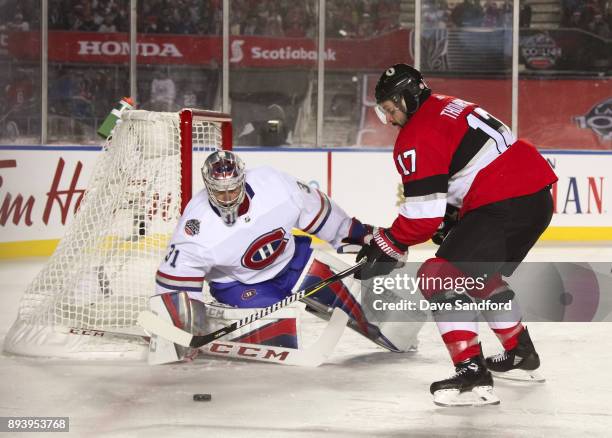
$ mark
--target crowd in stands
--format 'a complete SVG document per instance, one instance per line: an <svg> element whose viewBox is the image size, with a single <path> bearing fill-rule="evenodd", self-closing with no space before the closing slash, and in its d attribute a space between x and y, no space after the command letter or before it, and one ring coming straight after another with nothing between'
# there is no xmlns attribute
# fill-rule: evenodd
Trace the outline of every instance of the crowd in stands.
<svg viewBox="0 0 612 438"><path fill-rule="evenodd" d="M423 5L423 28L430 29L469 27L512 27L513 6L510 0L497 1L491 0L485 0L484 4L479 0L462 0L449 7L447 0L424 0ZM520 8L519 23L520 27L530 27L531 23L532 7L523 0Z"/></svg>
<svg viewBox="0 0 612 438"><path fill-rule="evenodd" d="M296 1L289 0L230 0L230 30L233 35L257 35L291 37L316 37L318 22L317 18L318 0ZM148 0L138 2L138 32L145 33L220 35L222 31L222 0ZM328 0L326 4L326 31L329 38L368 37L393 30L400 26L400 2L396 0ZM129 0L49 0L49 29L89 32L127 32L129 28ZM1 25L6 29L27 31L39 25L40 7L36 0L0 1Z"/></svg>
<svg viewBox="0 0 612 438"><path fill-rule="evenodd" d="M230 0L230 34L235 35L258 35L288 37L316 37L318 0L295 1L291 0ZM222 31L222 0L148 0L138 2L138 31L144 33L219 35ZM394 30L400 26L400 0L326 0L326 35L331 38L364 38ZM129 28L129 0L49 0L49 29L54 30L66 30L96 32L127 32ZM510 27L512 23L512 0L460 0L456 1L448 0L422 0L423 23L424 29L434 29L456 27ZM612 0L560 0L562 9L561 27L580 28L605 38L611 38L612 16ZM0 29L27 31L40 25L40 3L36 0L0 0ZM520 27L530 27L532 9L526 0L521 0Z"/></svg>
<svg viewBox="0 0 612 438"><path fill-rule="evenodd" d="M579 28L595 34L603 38L611 38L612 18L612 0L562 0L562 9L561 26L571 28Z"/></svg>

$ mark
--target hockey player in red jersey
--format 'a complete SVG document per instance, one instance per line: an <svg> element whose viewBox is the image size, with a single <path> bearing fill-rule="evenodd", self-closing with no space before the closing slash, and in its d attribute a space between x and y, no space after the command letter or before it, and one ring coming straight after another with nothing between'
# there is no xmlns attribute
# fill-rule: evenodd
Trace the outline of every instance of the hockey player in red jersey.
<svg viewBox="0 0 612 438"><path fill-rule="evenodd" d="M558 179L552 169L532 144L522 139L516 139L508 127L476 104L454 97L432 93L419 71L406 64L398 64L386 69L376 85L377 114L383 123L390 123L400 128L392 156L403 183L405 199L391 227L377 230L371 243L360 251L358 259L366 257L368 261L356 277L365 279L378 275L388 275L406 255L409 247L433 238L440 246L434 257L422 263L418 275L423 278L447 278L462 279L486 276L485 287L470 295L442 289L439 282L428 282L433 286L421 288L423 296L431 303L452 303L452 309L459 303L487 300L494 302L513 302L511 311L482 311L483 315L503 345L504 353L484 360L478 338L477 311L434 311L434 317L456 369L455 375L448 379L435 382L429 388L437 405L497 404L499 400L493 392L492 372L507 376L521 372L534 378L539 359L522 319L514 294L501 277L510 276L549 224L554 209L549 187Z"/></svg>

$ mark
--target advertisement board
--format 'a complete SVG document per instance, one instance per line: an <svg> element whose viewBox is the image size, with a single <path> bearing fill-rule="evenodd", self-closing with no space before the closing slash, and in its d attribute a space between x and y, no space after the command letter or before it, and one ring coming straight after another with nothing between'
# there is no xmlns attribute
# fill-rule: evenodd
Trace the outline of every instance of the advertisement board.
<svg viewBox="0 0 612 438"><path fill-rule="evenodd" d="M62 147L32 148L0 147L0 257L12 257L18 255L48 255L69 226L82 198L99 153L95 148ZM391 150L307 150L244 148L240 152L248 167L267 165L280 169L327 193L352 216L379 226L389 226L396 216L398 207L402 201L402 188L391 158ZM543 239L581 241L612 240L612 188L609 171L612 166L612 153L544 152L545 157L558 174L559 181L553 188L555 212L551 226ZM204 157L197 153L194 159L194 191L202 188L199 168Z"/></svg>

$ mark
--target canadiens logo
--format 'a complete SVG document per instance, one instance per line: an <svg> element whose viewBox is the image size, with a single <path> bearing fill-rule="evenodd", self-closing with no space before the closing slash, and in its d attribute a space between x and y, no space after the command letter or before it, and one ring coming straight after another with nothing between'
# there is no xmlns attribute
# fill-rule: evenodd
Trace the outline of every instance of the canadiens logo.
<svg viewBox="0 0 612 438"><path fill-rule="evenodd" d="M190 236L193 236L198 234L200 229L200 221L196 219L191 219L186 222L184 229L186 234Z"/></svg>
<svg viewBox="0 0 612 438"><path fill-rule="evenodd" d="M257 293L255 289L248 289L242 293L241 298L244 301L248 300L254 297Z"/></svg>
<svg viewBox="0 0 612 438"><path fill-rule="evenodd" d="M561 56L562 54L562 49L558 46L556 42L548 33L544 32L545 33L539 33L525 38L520 45L521 54L522 54L528 66L534 69L547 69L553 67Z"/></svg>
<svg viewBox="0 0 612 438"><path fill-rule="evenodd" d="M284 251L289 239L285 237L286 233L283 228L278 228L259 237L253 242L249 246L242 257L241 262L244 267L255 270L261 270L271 265Z"/></svg>
<svg viewBox="0 0 612 438"><path fill-rule="evenodd" d="M578 124L580 128L588 128L594 131L603 140L612 140L612 98L609 98L604 101L597 104L586 114L582 116L575 117L575 120Z"/></svg>

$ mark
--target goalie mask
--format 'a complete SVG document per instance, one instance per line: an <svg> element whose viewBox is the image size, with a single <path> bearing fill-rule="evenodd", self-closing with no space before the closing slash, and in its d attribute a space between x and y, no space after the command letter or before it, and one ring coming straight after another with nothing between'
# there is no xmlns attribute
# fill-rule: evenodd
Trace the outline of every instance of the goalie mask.
<svg viewBox="0 0 612 438"><path fill-rule="evenodd" d="M209 195L209 199L212 205L218 209L222 219L227 225L233 225L236 221L238 214L238 210L244 199L245 195L245 167L243 161L236 155L232 152L226 151L217 151L208 156L201 169L204 182Z"/></svg>
<svg viewBox="0 0 612 438"><path fill-rule="evenodd" d="M397 110L409 117L418 110L421 105L431 94L431 90L424 81L420 72L416 69L406 64L395 64L384 72L377 83L375 90L375 96L377 104L375 110L377 115L383 124L387 124L387 115L393 116L393 112Z"/></svg>

